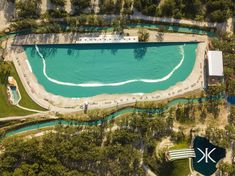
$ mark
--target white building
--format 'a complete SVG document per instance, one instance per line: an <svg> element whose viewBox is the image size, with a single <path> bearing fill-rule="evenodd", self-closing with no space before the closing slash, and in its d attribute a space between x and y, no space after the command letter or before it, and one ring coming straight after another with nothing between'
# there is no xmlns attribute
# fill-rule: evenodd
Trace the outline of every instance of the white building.
<svg viewBox="0 0 235 176"><path fill-rule="evenodd" d="M89 43L137 43L138 41L138 36L131 36L115 35L102 35L98 36L84 37L80 37L79 40L76 41L76 43L82 43L80 44Z"/></svg>
<svg viewBox="0 0 235 176"><path fill-rule="evenodd" d="M208 61L208 83L211 84L215 84L222 80L224 75L223 70L223 60L222 51L208 51L207 55Z"/></svg>

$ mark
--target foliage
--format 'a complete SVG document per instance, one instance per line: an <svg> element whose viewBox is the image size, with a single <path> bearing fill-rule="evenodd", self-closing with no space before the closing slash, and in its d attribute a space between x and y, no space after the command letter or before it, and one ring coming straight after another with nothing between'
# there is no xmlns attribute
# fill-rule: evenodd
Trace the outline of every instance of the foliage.
<svg viewBox="0 0 235 176"><path fill-rule="evenodd" d="M64 6L66 2L66 0L50 0L50 2L56 6Z"/></svg>
<svg viewBox="0 0 235 176"><path fill-rule="evenodd" d="M233 165L226 162L221 162L223 163L219 164L219 170L223 173L221 174L231 176L235 175L235 167Z"/></svg>
<svg viewBox="0 0 235 176"><path fill-rule="evenodd" d="M113 19L112 23L113 29L114 32L123 33L124 29L125 27L126 29L127 24L127 20L125 18L119 17L114 19Z"/></svg>
<svg viewBox="0 0 235 176"><path fill-rule="evenodd" d="M139 41L145 42L149 40L149 34L146 30L141 28L142 29L139 29L138 33Z"/></svg>
<svg viewBox="0 0 235 176"><path fill-rule="evenodd" d="M134 7L143 13L143 14L153 16L162 16L166 17L183 18L189 18L199 20L208 20L214 22L223 22L227 20L228 18L232 16L233 8L233 1L231 0L227 0L226 2L223 0L211 0L207 1L201 0L168 0L162 1L160 4L160 0L135 0Z"/></svg>
<svg viewBox="0 0 235 176"><path fill-rule="evenodd" d="M231 106L230 113L228 117L228 119L229 123L235 126L235 107L233 106Z"/></svg>
<svg viewBox="0 0 235 176"><path fill-rule="evenodd" d="M232 1L230 0L225 0L227 1L221 0L210 0L206 3L206 7L207 11L206 12L210 21L215 22L222 22L226 21L226 19L232 15L232 11L234 7L234 5Z"/></svg>
<svg viewBox="0 0 235 176"><path fill-rule="evenodd" d="M16 2L16 7L18 18L21 19L30 18L34 18L34 19L39 17L40 13L40 8L41 0L20 0Z"/></svg>
<svg viewBox="0 0 235 176"><path fill-rule="evenodd" d="M74 7L75 13L76 14L81 14L83 10L84 10L90 6L90 1L84 0L70 0L73 7Z"/></svg>
<svg viewBox="0 0 235 176"><path fill-rule="evenodd" d="M31 100L24 88L12 63L3 61L0 61L0 117L12 116L21 115L26 115L31 114L33 113L19 108L10 104L8 100L6 87L7 81L9 75L14 77L16 79L21 95L22 98L19 104L28 108L36 109L41 110L45 110Z"/></svg>
<svg viewBox="0 0 235 176"><path fill-rule="evenodd" d="M215 50L221 50L223 53L223 59L224 71L225 85L225 89L228 95L235 95L235 88L234 90L235 84L235 58L234 60L235 53L235 49L234 51L235 45L235 35L230 36L226 34L222 34L218 39L214 39L212 42L212 46L211 48Z"/></svg>
<svg viewBox="0 0 235 176"><path fill-rule="evenodd" d="M21 19L23 20L16 21L16 22L11 24L10 27L17 31L18 30L27 29L31 29L36 27L37 25L36 21L33 19Z"/></svg>
<svg viewBox="0 0 235 176"><path fill-rule="evenodd" d="M189 100L188 100L187 104L181 105L179 104L176 109L175 114L176 120L182 123L194 122L195 120L195 107L193 106L193 102Z"/></svg>
<svg viewBox="0 0 235 176"><path fill-rule="evenodd" d="M67 12L65 10L57 9L51 9L47 11L48 16L52 18L62 18L67 16Z"/></svg>
<svg viewBox="0 0 235 176"><path fill-rule="evenodd" d="M120 133L116 135L114 131L114 141L110 140L105 142L109 144L102 144L103 139L102 132L100 128L95 127L81 132L80 129L72 128L57 128L57 133L53 134L52 133L45 136L40 139L35 139L24 141L16 139L9 140L5 142L5 150L4 154L0 156L0 175L3 175L7 173L12 175L16 174L37 175L68 175L72 174L79 175L81 174L86 175L134 175L134 173L138 173L138 169L140 160L140 152L131 144L130 140L128 144L121 145L118 137ZM128 131L124 130L121 138L125 140L126 136L125 134L130 134Z"/></svg>
<svg viewBox="0 0 235 176"><path fill-rule="evenodd" d="M230 145L229 138L225 130L223 129L221 129L209 126L206 130L206 136L212 143L221 147L227 148Z"/></svg>
<svg viewBox="0 0 235 176"><path fill-rule="evenodd" d="M115 0L117 1L111 0L101 0L99 1L100 13L103 14L120 14L122 6L122 0Z"/></svg>
<svg viewBox="0 0 235 176"><path fill-rule="evenodd" d="M135 0L134 2L134 6L137 10L142 12L143 14L148 15L154 16L156 15L156 11L158 4L159 6L160 0Z"/></svg>
<svg viewBox="0 0 235 176"><path fill-rule="evenodd" d="M120 119L122 121L117 128L110 128L111 130L106 130L105 124L99 127L89 127L85 128L75 127L67 127L57 126L54 133L50 133L40 138L34 138L29 140L23 140L16 138L9 138L3 141L3 145L5 149L4 153L0 157L0 175L8 174L11 175L17 174L44 175L67 175L72 174L79 175L143 175L143 170L140 163L143 149L146 164L153 168L156 162L159 166L162 164L161 159L155 157L155 151L156 141L160 141L164 137L171 135L173 124L170 116L161 115L149 118L149 115L144 113L139 114L134 113L128 115L124 118ZM158 166L156 170L158 173Z"/></svg>

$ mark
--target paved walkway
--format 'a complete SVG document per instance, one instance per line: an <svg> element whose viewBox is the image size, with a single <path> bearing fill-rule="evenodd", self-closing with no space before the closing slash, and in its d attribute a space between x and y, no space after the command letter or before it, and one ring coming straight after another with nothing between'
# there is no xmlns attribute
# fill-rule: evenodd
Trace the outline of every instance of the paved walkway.
<svg viewBox="0 0 235 176"><path fill-rule="evenodd" d="M26 110L32 112L41 113L46 111L41 111L37 110L24 107L18 104L16 106L24 110Z"/></svg>
<svg viewBox="0 0 235 176"><path fill-rule="evenodd" d="M38 118L43 117L47 116L45 117L55 118L54 116L50 116L54 113L46 111L44 112L40 112L36 114L33 114L25 116L18 116L4 117L0 118L0 122L14 120L21 120L33 118Z"/></svg>

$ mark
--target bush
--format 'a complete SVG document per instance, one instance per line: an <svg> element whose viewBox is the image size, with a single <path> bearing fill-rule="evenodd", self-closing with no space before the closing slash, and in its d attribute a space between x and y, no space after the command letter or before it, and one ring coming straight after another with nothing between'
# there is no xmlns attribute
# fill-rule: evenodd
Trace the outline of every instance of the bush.
<svg viewBox="0 0 235 176"><path fill-rule="evenodd" d="M17 14L20 19L31 18L38 18L40 14L40 8L41 0L23 0L25 1L19 0L16 4L16 8Z"/></svg>
<svg viewBox="0 0 235 176"><path fill-rule="evenodd" d="M64 6L66 1L67 0L50 0L51 3L57 6Z"/></svg>

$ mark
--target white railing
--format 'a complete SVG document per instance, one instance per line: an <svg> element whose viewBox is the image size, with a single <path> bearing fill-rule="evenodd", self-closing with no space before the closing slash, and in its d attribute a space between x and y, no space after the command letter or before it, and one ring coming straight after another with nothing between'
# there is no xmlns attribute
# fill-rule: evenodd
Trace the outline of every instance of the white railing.
<svg viewBox="0 0 235 176"><path fill-rule="evenodd" d="M195 157L195 153L194 149L180 149L178 150L172 150L167 153L168 155L168 159L172 161L173 160L182 159Z"/></svg>
<svg viewBox="0 0 235 176"><path fill-rule="evenodd" d="M134 43L138 42L138 36L130 36L114 35L101 35L97 37L81 37L75 42L78 43Z"/></svg>

